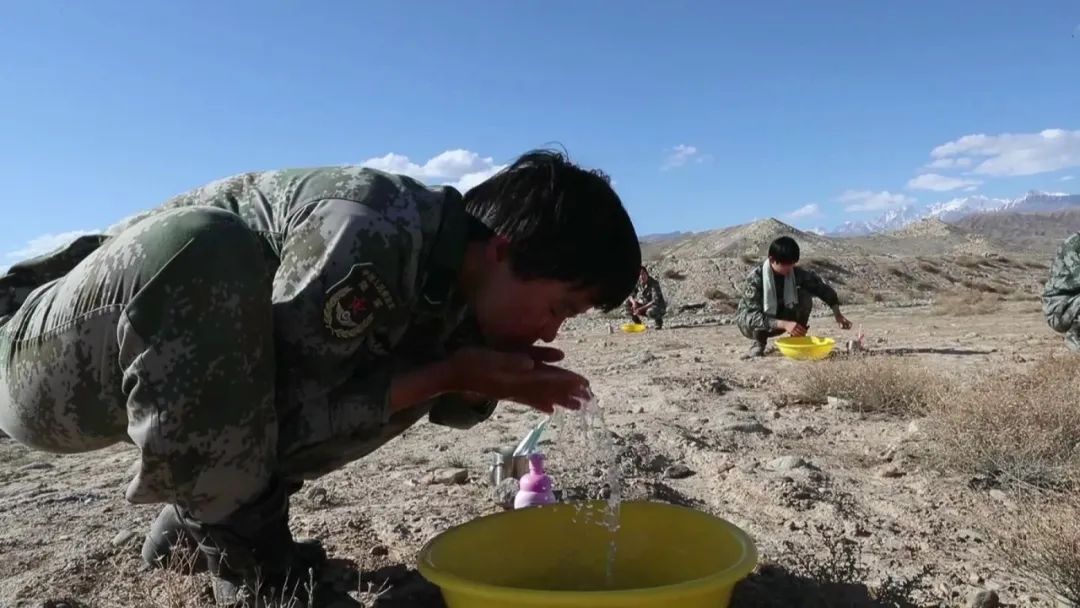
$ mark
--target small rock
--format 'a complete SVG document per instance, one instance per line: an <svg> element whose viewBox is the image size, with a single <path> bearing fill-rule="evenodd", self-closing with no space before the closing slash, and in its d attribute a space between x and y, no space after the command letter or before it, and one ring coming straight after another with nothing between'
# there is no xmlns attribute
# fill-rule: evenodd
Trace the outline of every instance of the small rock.
<svg viewBox="0 0 1080 608"><path fill-rule="evenodd" d="M318 505L324 505L330 502L328 492L325 488L317 486L313 486L305 494L309 500Z"/></svg>
<svg viewBox="0 0 1080 608"><path fill-rule="evenodd" d="M1008 502L1008 498L1007 494L1003 491L999 489L991 489L988 494L992 499L1003 503Z"/></svg>
<svg viewBox="0 0 1080 608"><path fill-rule="evenodd" d="M972 573L969 577L969 583L973 585L982 585L985 581L984 577L983 577L977 573Z"/></svg>
<svg viewBox="0 0 1080 608"><path fill-rule="evenodd" d="M978 543L983 542L982 534L970 529L959 529L956 534L956 539L963 541L970 541Z"/></svg>
<svg viewBox="0 0 1080 608"><path fill-rule="evenodd" d="M776 471L788 471L800 468L807 468L810 466L808 462L802 458L795 456L784 456L773 460L769 464L769 468Z"/></svg>
<svg viewBox="0 0 1080 608"><path fill-rule="evenodd" d="M459 485L467 482L469 475L468 470L462 469L449 468L434 471L428 474L425 480L428 485Z"/></svg>
<svg viewBox="0 0 1080 608"><path fill-rule="evenodd" d="M827 403L830 408L839 409L851 409L854 403L850 400L833 396L827 396Z"/></svg>
<svg viewBox="0 0 1080 608"><path fill-rule="evenodd" d="M877 475L882 478L897 478L905 476L907 473L902 467L895 463L890 463L878 468Z"/></svg>
<svg viewBox="0 0 1080 608"><path fill-rule="evenodd" d="M658 359L654 354L649 351L646 351L638 358L637 363L643 365L650 363Z"/></svg>
<svg viewBox="0 0 1080 608"><path fill-rule="evenodd" d="M998 595L995 591L989 590L981 590L968 595L967 608L998 608L1000 605L1000 600Z"/></svg>
<svg viewBox="0 0 1080 608"><path fill-rule="evenodd" d="M774 411L770 414L773 419L777 419L781 418L781 413L778 411Z"/></svg>
<svg viewBox="0 0 1080 608"><path fill-rule="evenodd" d="M965 334L964 338L966 339L970 339L979 338L980 336L981 335L976 332L970 332L966 334Z"/></svg>
<svg viewBox="0 0 1080 608"><path fill-rule="evenodd" d="M753 421L751 422L741 422L729 424L722 428L724 431L741 433L770 435L773 432L759 422Z"/></svg>
<svg viewBox="0 0 1080 608"><path fill-rule="evenodd" d="M637 411L638 414L644 414L645 412L645 408L643 407L639 407Z"/></svg>
<svg viewBox="0 0 1080 608"><path fill-rule="evenodd" d="M124 529L116 534L111 541L111 545L115 547L120 547L130 542L136 537L136 533L129 529Z"/></svg>
<svg viewBox="0 0 1080 608"><path fill-rule="evenodd" d="M380 545L376 545L370 549L370 555L376 557L383 557L389 555L389 550L386 546Z"/></svg>
<svg viewBox="0 0 1080 608"><path fill-rule="evenodd" d="M26 472L38 470L49 470L55 468L51 463L38 461L40 462L33 462L22 466L19 469L20 472Z"/></svg>
<svg viewBox="0 0 1080 608"><path fill-rule="evenodd" d="M694 475L693 471L686 466L681 464L675 464L668 467L664 472L664 476L669 479L683 479Z"/></svg>
<svg viewBox="0 0 1080 608"><path fill-rule="evenodd" d="M916 434L921 431L921 427L918 421L913 420L909 424L907 428L908 433L912 434Z"/></svg>

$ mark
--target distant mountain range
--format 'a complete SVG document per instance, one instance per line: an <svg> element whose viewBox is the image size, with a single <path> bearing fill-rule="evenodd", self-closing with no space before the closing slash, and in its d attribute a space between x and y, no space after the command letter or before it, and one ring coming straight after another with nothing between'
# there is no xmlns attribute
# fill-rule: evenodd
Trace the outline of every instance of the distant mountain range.
<svg viewBox="0 0 1080 608"><path fill-rule="evenodd" d="M977 214L1002 212L1026 214L1031 213L1046 213L1080 208L1080 194L1048 193L1034 191L1015 199L1003 199L986 197L981 195L958 198L924 207L905 206L890 210L874 220L857 222L849 221L826 233L828 236L850 237L884 233L896 230L925 219L938 219L944 222L953 223Z"/></svg>

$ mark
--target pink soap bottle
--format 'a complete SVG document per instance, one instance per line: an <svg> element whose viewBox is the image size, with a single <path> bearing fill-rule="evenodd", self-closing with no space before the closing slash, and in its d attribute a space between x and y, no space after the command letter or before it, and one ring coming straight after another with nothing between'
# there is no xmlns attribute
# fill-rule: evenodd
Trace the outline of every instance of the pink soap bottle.
<svg viewBox="0 0 1080 608"><path fill-rule="evenodd" d="M529 472L522 476L519 485L519 490L516 495L513 508L518 509L534 506L556 503L553 491L553 481L544 471L544 458L543 454L535 452L529 455Z"/></svg>

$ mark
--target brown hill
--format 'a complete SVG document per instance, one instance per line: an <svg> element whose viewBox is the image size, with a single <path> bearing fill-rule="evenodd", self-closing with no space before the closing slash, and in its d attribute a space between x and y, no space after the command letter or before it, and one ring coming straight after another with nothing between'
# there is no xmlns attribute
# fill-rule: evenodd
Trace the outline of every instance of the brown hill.
<svg viewBox="0 0 1080 608"><path fill-rule="evenodd" d="M1047 256L1052 255L1063 240L1080 230L1080 208L1056 212L1033 214L1003 212L980 214L967 217L956 222L957 227L983 236L1001 244L1002 249L1007 252L1028 252L1032 254Z"/></svg>

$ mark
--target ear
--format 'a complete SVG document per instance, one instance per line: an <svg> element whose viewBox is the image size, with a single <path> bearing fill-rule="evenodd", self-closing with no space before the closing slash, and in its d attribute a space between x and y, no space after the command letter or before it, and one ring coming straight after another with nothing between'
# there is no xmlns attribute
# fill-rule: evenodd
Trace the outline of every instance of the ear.
<svg viewBox="0 0 1080 608"><path fill-rule="evenodd" d="M509 258L510 240L505 236L496 234L489 239L485 247L485 256L492 264L504 262Z"/></svg>

